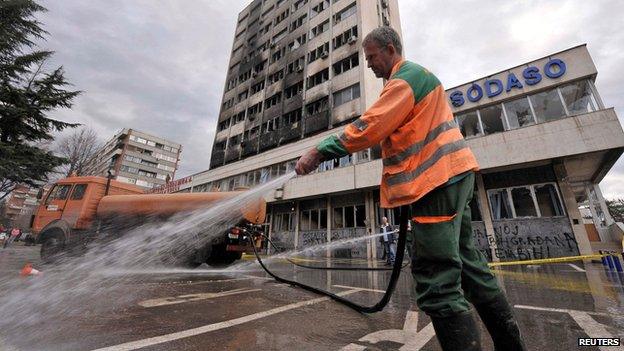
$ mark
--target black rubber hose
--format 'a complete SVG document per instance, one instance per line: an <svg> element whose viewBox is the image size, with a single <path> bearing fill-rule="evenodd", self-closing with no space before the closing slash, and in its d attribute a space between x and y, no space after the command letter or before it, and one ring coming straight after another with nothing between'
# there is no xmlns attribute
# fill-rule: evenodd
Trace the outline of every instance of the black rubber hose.
<svg viewBox="0 0 624 351"><path fill-rule="evenodd" d="M308 265L299 263L289 258L285 257L284 259L290 263L296 266L309 269L322 270L329 270L352 271L388 271L393 270L393 267L373 267L375 268L367 267L325 267ZM266 235L262 234L262 235L267 241L276 251L280 250ZM409 261L400 268L402 269L408 266L410 263Z"/></svg>
<svg viewBox="0 0 624 351"><path fill-rule="evenodd" d="M372 306L364 306L356 303L330 292L323 290L298 282L282 278L270 271L264 264L259 255L255 246L252 241L252 248L257 259L262 268L272 277L277 281L299 287L312 292L330 297L334 300L343 304L361 313L373 313L381 311L388 303L396 287L401 271L401 266L404 256L405 246L407 231L407 226L410 210L408 204L400 207L400 219L398 245L395 262L387 289L380 301Z"/></svg>

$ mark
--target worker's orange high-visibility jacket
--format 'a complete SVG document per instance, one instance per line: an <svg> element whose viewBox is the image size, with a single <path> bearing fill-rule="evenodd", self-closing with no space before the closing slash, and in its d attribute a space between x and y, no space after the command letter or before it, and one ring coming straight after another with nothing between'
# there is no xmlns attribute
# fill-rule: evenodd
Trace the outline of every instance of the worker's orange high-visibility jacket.
<svg viewBox="0 0 624 351"><path fill-rule="evenodd" d="M441 83L433 74L417 64L402 60L393 67L390 78L384 87L378 100L360 117L347 126L341 135L328 137L317 146L318 151L322 153L326 159L341 157L373 146L381 143L383 163L383 170L381 186L381 206L387 208L413 203L435 188L448 182L450 178L471 170L478 170L478 164L473 154L466 144L454 118Z"/></svg>

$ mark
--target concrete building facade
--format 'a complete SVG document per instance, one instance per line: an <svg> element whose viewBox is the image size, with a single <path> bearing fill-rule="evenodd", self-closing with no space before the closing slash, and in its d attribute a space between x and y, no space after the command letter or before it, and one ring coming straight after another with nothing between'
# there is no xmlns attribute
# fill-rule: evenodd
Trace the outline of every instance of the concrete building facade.
<svg viewBox="0 0 624 351"><path fill-rule="evenodd" d="M604 242L612 240L612 226L608 218L595 224L600 236L589 237L578 205L589 197L594 211L608 213L598 185L624 150L624 132L613 109L605 107L594 85L597 71L585 45L580 45L446 90L457 122L480 165L471 208L476 245L491 260L510 260L568 256L592 253L592 241ZM238 124L220 124L245 110L226 103L239 93L227 83L221 115L210 170L193 175L191 181L181 187L183 191L224 191L240 186L249 187L292 171L298 157L328 135L339 133L347 122L358 116L376 99L382 84L366 71L359 43L363 34L384 23L383 19L363 21L363 17L381 15L382 8L389 9L389 24L397 22L396 2L354 1L358 14L350 20L357 24L358 42L343 56L328 56L328 63L309 63L301 79L306 81L323 67L332 68L338 60L358 52L360 65L353 75L360 77L360 97L345 116L341 106L336 106L336 90L354 83L337 75L324 82L323 92L330 100L327 126L309 135L305 132L307 118L317 122L316 114L308 114L305 108L310 101L317 101L317 89L306 84L302 96L302 118L290 124L280 124L280 128L304 128L292 142L280 137L272 147L262 147L263 138L270 138L276 130L263 129L264 123L289 113L289 108L265 109L261 118L258 152L244 155L244 142L236 157L227 158L229 147L237 147L238 138L232 143L232 134L245 142L248 126L254 126L247 112ZM316 173L292 179L268 197L269 213L266 225L272 240L286 248L302 248L310 245L379 232L380 219L384 214L396 223L398 219L393 210L379 208L379 188L382 166L380 149L375 147L340 159L322 163ZM376 240L368 240L333 254L344 257L379 257L382 251ZM259 6L259 19L276 1L256 1L240 14L240 25L253 18L251 9ZM312 29L325 17L335 26L333 15L353 2L342 0L330 5L333 10L309 25ZM233 63L243 56L236 49L243 30L239 24L234 44ZM307 12L295 12L292 20L312 11L318 0L307 3ZM316 47L315 42L302 53L306 60ZM339 31L332 31L326 42L332 43ZM280 1L286 9L298 2ZM264 95L271 98L279 89Z"/></svg>
<svg viewBox="0 0 624 351"><path fill-rule="evenodd" d="M94 175L107 176L109 169L116 180L136 185L148 189L165 185L168 180L174 179L182 148L180 144L136 130L124 128L109 140L105 144L94 156L85 169L85 175Z"/></svg>
<svg viewBox="0 0 624 351"><path fill-rule="evenodd" d="M38 188L29 186L24 184L18 184L15 188L8 196L5 202L3 210L2 217L8 221L6 224L9 226L15 226L26 230L30 225L30 219L32 214L38 205L39 202L37 198Z"/></svg>

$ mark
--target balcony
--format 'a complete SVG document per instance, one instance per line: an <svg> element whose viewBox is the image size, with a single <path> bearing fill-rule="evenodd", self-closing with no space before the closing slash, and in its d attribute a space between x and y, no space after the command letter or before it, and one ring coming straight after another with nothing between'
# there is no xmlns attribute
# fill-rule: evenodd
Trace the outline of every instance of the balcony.
<svg viewBox="0 0 624 351"><path fill-rule="evenodd" d="M244 141L243 143L242 152L242 156L244 157L255 154L257 153L258 145L259 138L253 138L255 139Z"/></svg>
<svg viewBox="0 0 624 351"><path fill-rule="evenodd" d="M230 148L226 150L225 155L225 162L227 163L238 160L240 156L241 151L241 147L239 146L235 146L237 147Z"/></svg>
<svg viewBox="0 0 624 351"><path fill-rule="evenodd" d="M270 132L265 132L261 134L259 142L260 144L259 146L261 151L264 150L271 148L277 145L278 141L278 135L277 131L272 131Z"/></svg>
<svg viewBox="0 0 624 351"><path fill-rule="evenodd" d="M210 162L210 168L215 168L219 166L222 166L224 162L225 152L224 150L216 150L212 152L212 154Z"/></svg>
<svg viewBox="0 0 624 351"><path fill-rule="evenodd" d="M305 124L304 131L306 136L327 129L329 124L329 109L310 116L305 117Z"/></svg>
<svg viewBox="0 0 624 351"><path fill-rule="evenodd" d="M279 144L281 145L286 143L294 139L299 139L301 136L301 123L297 122L299 123L294 123L293 125L284 127L284 128L279 129L278 134Z"/></svg>

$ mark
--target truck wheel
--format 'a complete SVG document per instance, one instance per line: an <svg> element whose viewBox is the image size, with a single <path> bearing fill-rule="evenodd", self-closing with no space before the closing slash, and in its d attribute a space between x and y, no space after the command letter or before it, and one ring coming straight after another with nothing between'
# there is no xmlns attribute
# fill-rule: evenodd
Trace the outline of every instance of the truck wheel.
<svg viewBox="0 0 624 351"><path fill-rule="evenodd" d="M63 240L61 239L59 235L49 235L43 242L41 247L40 254L43 263L52 263L56 261L60 257L62 252L63 252L64 246Z"/></svg>
<svg viewBox="0 0 624 351"><path fill-rule="evenodd" d="M226 252L223 259L223 263L227 265L229 265L233 263L237 260L242 258L242 253L240 252Z"/></svg>
<svg viewBox="0 0 624 351"><path fill-rule="evenodd" d="M242 257L242 252L230 252L226 251L226 245L213 245L210 255L207 260L206 263L212 266L222 266L231 264Z"/></svg>

